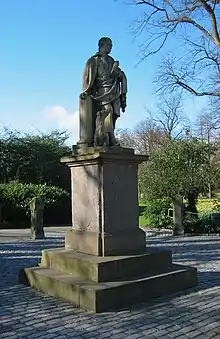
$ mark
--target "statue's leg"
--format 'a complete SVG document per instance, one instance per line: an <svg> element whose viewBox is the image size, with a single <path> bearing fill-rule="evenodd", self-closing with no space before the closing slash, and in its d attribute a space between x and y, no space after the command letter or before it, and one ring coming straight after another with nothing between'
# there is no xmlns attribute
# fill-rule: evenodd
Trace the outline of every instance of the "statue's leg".
<svg viewBox="0 0 220 339"><path fill-rule="evenodd" d="M97 113L96 118L96 126L94 138L94 145L97 146L109 145L108 138L108 130L106 124L107 118L108 120L109 110L104 106L103 105Z"/></svg>
<svg viewBox="0 0 220 339"><path fill-rule="evenodd" d="M112 139L114 134L113 125L112 114L113 116L113 109L111 104L107 104L103 106L103 111L105 112L104 117L104 129L103 133L105 141L105 145L112 145Z"/></svg>
<svg viewBox="0 0 220 339"><path fill-rule="evenodd" d="M111 146L119 146L119 144L115 137L114 132L113 117L114 113L113 106L110 104L106 105L105 104L105 109L107 113L107 115L105 119L104 126L105 131L108 132L109 138L110 147Z"/></svg>
<svg viewBox="0 0 220 339"><path fill-rule="evenodd" d="M120 116L120 100L119 98L117 99L112 103L113 109L113 120L114 130L115 128L117 118Z"/></svg>
<svg viewBox="0 0 220 339"><path fill-rule="evenodd" d="M118 115L117 114L113 114L113 131L114 129L115 131L116 121L118 117Z"/></svg>
<svg viewBox="0 0 220 339"><path fill-rule="evenodd" d="M116 139L114 134L113 121L113 107L110 103L101 107L100 107L98 113L97 111L96 123L96 127L94 144L97 146L107 145L110 146L118 146L119 144Z"/></svg>
<svg viewBox="0 0 220 339"><path fill-rule="evenodd" d="M110 140L109 133L112 128L111 113L109 108L108 105L104 105L103 107L102 114L102 118L103 126L102 135L103 145L105 146L109 146L110 144Z"/></svg>

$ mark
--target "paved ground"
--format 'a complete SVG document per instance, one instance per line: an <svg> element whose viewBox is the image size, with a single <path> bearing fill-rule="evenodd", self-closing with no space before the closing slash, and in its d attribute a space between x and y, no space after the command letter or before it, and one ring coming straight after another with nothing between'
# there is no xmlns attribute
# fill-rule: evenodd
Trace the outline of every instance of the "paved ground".
<svg viewBox="0 0 220 339"><path fill-rule="evenodd" d="M158 246L172 248L174 255L174 261L179 263L196 266L199 271L199 286L183 294L179 294L168 298L161 298L149 303L144 303L123 311L111 313L97 314L87 313L74 308L69 304L41 294L36 291L18 284L17 278L20 267L26 267L35 265L39 262L41 249L63 246L64 236L64 229L59 230L51 229L46 234L48 239L33 241L29 240L27 231L18 232L12 231L0 231L0 338L15 339L32 339L36 338L49 339L62 339L69 338L73 339L106 338L122 339L149 338L220 338L220 237L216 236L198 237L186 237L174 238L168 235L164 236L148 236L148 242L150 246Z"/></svg>

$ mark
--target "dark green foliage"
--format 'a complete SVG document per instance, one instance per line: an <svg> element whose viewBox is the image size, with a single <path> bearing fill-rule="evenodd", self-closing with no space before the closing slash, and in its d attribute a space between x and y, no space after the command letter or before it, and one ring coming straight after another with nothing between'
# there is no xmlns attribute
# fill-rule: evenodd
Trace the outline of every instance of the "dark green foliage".
<svg viewBox="0 0 220 339"><path fill-rule="evenodd" d="M173 199L177 196L187 197L192 192L204 192L207 188L208 183L216 183L216 181L219 176L219 168L210 166L210 157L214 152L214 148L211 146L196 140L175 140L173 141L169 141L152 152L147 164L143 164L140 168L139 175L139 180L140 192L144 197L144 199L169 197Z"/></svg>
<svg viewBox="0 0 220 339"><path fill-rule="evenodd" d="M183 221L184 229L185 233L194 234L198 234L203 233L202 227L204 229L202 221L198 218L198 215L191 213L185 213L184 219Z"/></svg>
<svg viewBox="0 0 220 339"><path fill-rule="evenodd" d="M168 209L171 208L171 200L169 199L153 199L146 202L145 213L145 218L147 219L150 226L158 228L172 228L172 220L173 219L168 216Z"/></svg>
<svg viewBox="0 0 220 339"><path fill-rule="evenodd" d="M0 184L0 193L1 199L4 203L9 202L16 208L19 208L28 212L29 210L29 203L33 197L41 197L44 201L45 207L50 206L57 202L61 196L68 196L68 193L62 189L54 186L47 186L46 184L42 185L40 184L38 185L30 183L29 184L12 181L14 182L4 183Z"/></svg>
<svg viewBox="0 0 220 339"><path fill-rule="evenodd" d="M184 225L185 233L194 234L207 234L220 233L220 213L219 215L215 213L199 213L198 215L191 213L186 213L184 219Z"/></svg>
<svg viewBox="0 0 220 339"><path fill-rule="evenodd" d="M193 190L195 191L188 192L187 196L186 197L187 202L185 207L185 211L189 212L194 213L195 216L197 216L198 211L196 205L196 204L198 200L198 189Z"/></svg>
<svg viewBox="0 0 220 339"><path fill-rule="evenodd" d="M214 213L215 212L219 212L220 214L220 205L218 200L214 200L218 202L216 203L215 204L213 208Z"/></svg>
<svg viewBox="0 0 220 339"><path fill-rule="evenodd" d="M145 214L145 204L141 204L140 202L139 209L139 225L140 227L148 225L148 219L146 219Z"/></svg>
<svg viewBox="0 0 220 339"><path fill-rule="evenodd" d="M30 184L20 183L15 181L13 182L0 184L0 196L3 203L2 219L8 221L12 222L16 222L20 221L24 222L29 220L30 212L29 206L30 202L33 197L41 197L44 201L45 209L52 208L53 205L60 206L62 205L63 201L69 199L69 193L59 187L43 185Z"/></svg>
<svg viewBox="0 0 220 339"><path fill-rule="evenodd" d="M8 185L1 185L1 195L0 200L4 196L4 205L1 211L1 220L5 220L11 222L15 222L16 228L19 221L28 221L28 204L29 198L40 194L45 199L45 204L44 219L46 224L70 224L71 219L70 196L66 193L70 191L70 175L68 167L60 163L60 158L67 155L71 154L71 149L65 143L68 137L66 133L54 130L50 133L40 133L37 135L27 134L23 134L5 129L0 132L0 183Z"/></svg>
<svg viewBox="0 0 220 339"><path fill-rule="evenodd" d="M151 153L148 163L141 165L139 172L139 185L140 193L145 200L161 198L170 198L174 204L174 228L176 234L182 234L183 230L182 223L182 215L177 215L178 208L177 207L176 201L181 201L185 196L188 200L188 205L186 209L196 211L195 205L198 194L207 191L209 185L214 185L218 182L220 173L219 166L211 167L210 157L214 155L215 150L212 145L208 145L195 139L190 139L188 140L169 140L151 152Z"/></svg>
<svg viewBox="0 0 220 339"><path fill-rule="evenodd" d="M45 183L49 185L61 187L67 190L71 189L70 188L69 173L67 168L62 164L60 164L60 158L71 153L70 147L66 146L65 143L67 136L64 132L54 131L48 134L30 135L31 134L22 135L21 133L5 130L0 136L0 182L8 182L14 180L25 183L31 182L37 184L43 184Z"/></svg>
<svg viewBox="0 0 220 339"><path fill-rule="evenodd" d="M20 223L29 223L30 211L29 206L30 202L33 197L40 197L44 200L45 212L45 223L50 223L53 221L48 222L48 219L51 219L50 215L59 211L63 209L66 213L66 217L69 217L68 210L70 210L69 201L69 193L62 189L58 187L53 186L30 184L25 184L14 181L9 183L0 184L0 196L3 203L2 214L2 221L10 222L15 224L15 228ZM65 214L64 219L65 221Z"/></svg>

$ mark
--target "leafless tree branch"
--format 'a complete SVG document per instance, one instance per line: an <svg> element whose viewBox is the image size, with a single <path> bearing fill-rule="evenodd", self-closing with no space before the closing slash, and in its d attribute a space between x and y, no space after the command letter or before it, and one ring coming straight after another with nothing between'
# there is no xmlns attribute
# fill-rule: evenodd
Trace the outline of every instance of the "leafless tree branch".
<svg viewBox="0 0 220 339"><path fill-rule="evenodd" d="M217 24L217 22L214 9L215 9L215 5L218 3L215 1L213 9L206 0L198 0L203 6L206 11L209 15L212 27L212 36L216 45L219 47L220 47L220 39Z"/></svg>
<svg viewBox="0 0 220 339"><path fill-rule="evenodd" d="M163 91L169 89L170 92L175 91L178 87L196 96L212 96L218 98L220 97L220 35L218 25L220 18L220 0L133 0L133 3L143 7L144 16L137 24L139 28L138 32L142 34L146 31L147 40L141 51L140 63L146 58L161 52L171 37L178 37L178 42L181 49L181 57L174 67L167 67L168 63L166 62L160 67L160 71L162 70L162 77L159 71L157 78L161 78L159 82L159 90ZM177 54L175 49L173 54Z"/></svg>
<svg viewBox="0 0 220 339"><path fill-rule="evenodd" d="M183 113L182 104L182 99L180 94L177 95L165 96L161 98L157 105L157 109L155 113L147 110L149 115L153 122L160 126L166 137L169 140L178 138L186 129L189 125L189 121Z"/></svg>

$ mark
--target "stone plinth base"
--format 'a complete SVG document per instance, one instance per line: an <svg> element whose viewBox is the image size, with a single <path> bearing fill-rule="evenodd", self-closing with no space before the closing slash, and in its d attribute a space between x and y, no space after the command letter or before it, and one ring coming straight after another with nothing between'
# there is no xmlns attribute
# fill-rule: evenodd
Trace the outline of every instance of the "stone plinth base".
<svg viewBox="0 0 220 339"><path fill-rule="evenodd" d="M90 280L96 282L103 282L114 281L119 279L141 275L146 273L159 272L165 270L172 265L172 256L171 251L163 250L164 251L152 250L146 250L142 254L130 256L113 256L103 257L84 254L62 249L51 249L42 251L41 266L53 269L83 279Z"/></svg>
<svg viewBox="0 0 220 339"><path fill-rule="evenodd" d="M197 272L195 268L172 264L171 251L163 251L151 250L138 255L128 256L101 257L84 254L62 249L55 249L53 250L44 250L40 267L26 268L21 270L19 278L20 283L33 287L42 292L55 297L63 299L72 303L76 306L86 310L91 310L95 312L101 312L111 310L117 310L123 307L149 300L153 298L169 294L196 286L197 282Z"/></svg>
<svg viewBox="0 0 220 339"><path fill-rule="evenodd" d="M146 247L146 236L144 231L138 228L130 231L117 232L101 235L103 234L92 232L87 232L71 230L66 233L65 242L65 248L70 249L84 253L95 255L100 255L104 256L129 254L138 253L144 251Z"/></svg>
<svg viewBox="0 0 220 339"><path fill-rule="evenodd" d="M66 164L70 168L72 192L71 196L72 200L72 231L67 232L65 248L93 255L103 256L108 255L120 255L133 253L144 250L146 246L146 239L145 232L139 229L138 187L138 180L137 176L139 164L147 160L148 156L135 155L133 149L126 149L119 147L102 148L96 149L90 147L80 154L79 150L71 156L62 158L61 162Z"/></svg>

